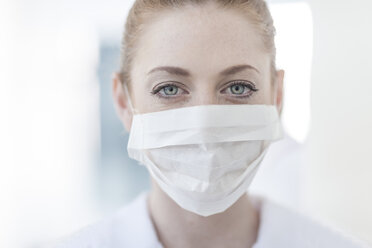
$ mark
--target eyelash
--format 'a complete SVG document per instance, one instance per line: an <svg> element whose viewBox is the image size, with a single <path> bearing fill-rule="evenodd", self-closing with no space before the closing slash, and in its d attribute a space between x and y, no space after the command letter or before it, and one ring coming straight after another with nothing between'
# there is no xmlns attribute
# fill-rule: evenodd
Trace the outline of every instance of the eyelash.
<svg viewBox="0 0 372 248"><path fill-rule="evenodd" d="M222 90L223 91L233 86L238 85L242 85L246 87L251 91L248 95L240 96L233 96L236 98L249 98L253 93L258 91L258 90L253 83L248 81L248 84L247 81L236 80L231 82L234 82L230 84L227 87ZM177 84L171 83L167 83L167 84L157 87L150 92L151 94L156 96L160 98L167 99L175 97L177 95L173 96L169 96L163 97L165 96L160 96L159 93L161 90L167 87L172 86L179 88L180 88Z"/></svg>
<svg viewBox="0 0 372 248"><path fill-rule="evenodd" d="M179 88L180 88L180 86L176 84L172 83L169 83L162 85L158 87L157 87L150 92L151 94L156 96L160 98L172 98L176 96L169 96L163 97L165 96L160 96L159 92L163 89L167 87L172 86Z"/></svg>
<svg viewBox="0 0 372 248"><path fill-rule="evenodd" d="M232 87L236 85L241 85L246 87L251 91L248 95L240 96L236 95L235 97L242 98L246 98L250 97L253 93L258 91L258 90L252 82L247 81L235 80L235 81L227 86L223 91Z"/></svg>

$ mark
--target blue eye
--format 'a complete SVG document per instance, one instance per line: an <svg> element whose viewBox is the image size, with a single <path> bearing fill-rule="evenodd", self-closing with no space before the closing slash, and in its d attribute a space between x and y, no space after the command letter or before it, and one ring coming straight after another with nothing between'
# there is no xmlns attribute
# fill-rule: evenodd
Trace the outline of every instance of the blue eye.
<svg viewBox="0 0 372 248"><path fill-rule="evenodd" d="M165 87L164 87L161 89L164 93L166 95L176 95L178 93L178 89L179 89L177 86L173 85L169 85Z"/></svg>
<svg viewBox="0 0 372 248"><path fill-rule="evenodd" d="M249 97L255 92L259 90L257 89L256 89L254 84L248 81L234 81L233 83L228 86L228 87L221 91L221 93L229 94L240 98Z"/></svg>
<svg viewBox="0 0 372 248"><path fill-rule="evenodd" d="M178 86L174 83L166 83L168 84L161 85L154 88L150 93L156 96L164 99L169 98L167 99L173 98L177 98L182 96L180 95L184 95L189 93L180 86Z"/></svg>
<svg viewBox="0 0 372 248"><path fill-rule="evenodd" d="M245 86L241 84L238 84L230 86L230 91L234 94L238 94L240 95L244 93L246 86Z"/></svg>

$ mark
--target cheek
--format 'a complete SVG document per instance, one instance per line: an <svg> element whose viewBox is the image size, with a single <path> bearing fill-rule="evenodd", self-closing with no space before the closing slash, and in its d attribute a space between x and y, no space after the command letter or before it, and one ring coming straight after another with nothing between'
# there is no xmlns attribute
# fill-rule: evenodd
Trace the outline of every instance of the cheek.
<svg viewBox="0 0 372 248"><path fill-rule="evenodd" d="M262 87L259 91L259 95L258 93L256 99L255 104L272 104L273 101L272 92L271 88L265 85L265 87Z"/></svg>
<svg viewBox="0 0 372 248"><path fill-rule="evenodd" d="M252 104L272 104L273 102L273 88L271 84L272 83L267 80L263 81L259 81L261 82L257 84L258 91L253 93L253 94L249 100L249 103Z"/></svg>
<svg viewBox="0 0 372 248"><path fill-rule="evenodd" d="M141 113L149 112L148 109L151 105L150 99L152 99L145 93L148 92L144 89L138 86L134 86L136 87L133 87L132 96L132 100L133 108L134 108L136 112Z"/></svg>
<svg viewBox="0 0 372 248"><path fill-rule="evenodd" d="M266 74L265 73L265 78L261 87L261 94L262 100L264 104L274 104L275 88L273 85L271 78L271 74L268 70Z"/></svg>
<svg viewBox="0 0 372 248"><path fill-rule="evenodd" d="M124 121L123 125L124 123L125 129L129 132L130 132L132 121L133 116L130 112L130 114L127 114L124 118L123 123Z"/></svg>

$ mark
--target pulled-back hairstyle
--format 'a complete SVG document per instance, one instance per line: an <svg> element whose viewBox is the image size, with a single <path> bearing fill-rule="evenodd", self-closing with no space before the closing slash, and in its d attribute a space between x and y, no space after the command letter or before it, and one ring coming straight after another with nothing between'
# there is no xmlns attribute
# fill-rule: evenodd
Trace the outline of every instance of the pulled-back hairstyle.
<svg viewBox="0 0 372 248"><path fill-rule="evenodd" d="M133 59L141 33L147 23L151 22L151 18L160 14L162 10L182 8L182 6L189 5L200 5L200 6L209 2L214 2L223 9L233 9L240 12L245 16L253 23L261 37L265 49L271 56L271 81L274 81L276 67L275 63L276 51L274 40L275 34L275 28L273 24L273 20L266 3L264 0L135 0L133 5L128 14L122 39L121 52L120 71L119 71L121 82L126 83L129 88L132 80L130 73Z"/></svg>

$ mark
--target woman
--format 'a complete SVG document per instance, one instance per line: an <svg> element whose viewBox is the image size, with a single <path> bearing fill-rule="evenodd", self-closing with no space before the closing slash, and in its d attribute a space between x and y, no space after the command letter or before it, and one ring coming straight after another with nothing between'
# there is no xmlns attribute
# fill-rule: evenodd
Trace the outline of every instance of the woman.
<svg viewBox="0 0 372 248"><path fill-rule="evenodd" d="M142 194L129 205L109 218L85 228L63 243L61 247L219 247L362 247L337 233L311 221L298 214L257 197L250 196L246 192L270 143L281 138L280 113L282 105L282 94L284 71L275 69L274 25L266 3L262 0L136 0L129 14L123 39L121 71L113 76L113 94L117 113L130 136L128 143L128 155L148 167L152 180L152 190Z"/></svg>

